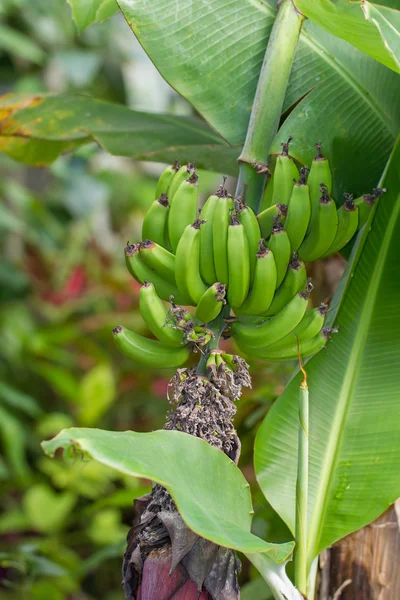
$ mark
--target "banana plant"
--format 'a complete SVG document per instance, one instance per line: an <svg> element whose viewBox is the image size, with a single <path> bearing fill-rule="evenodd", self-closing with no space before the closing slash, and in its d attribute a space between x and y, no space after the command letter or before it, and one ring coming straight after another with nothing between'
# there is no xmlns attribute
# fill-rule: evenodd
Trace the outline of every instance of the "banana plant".
<svg viewBox="0 0 400 600"><path fill-rule="evenodd" d="M80 429L65 430L43 447L51 456L60 447L67 458L77 452L135 477L147 477L156 483L151 494L136 502L137 520L130 533L123 565L125 597L159 598L160 586L168 586L168 598L181 591L189 597L216 600L239 599L237 550L247 554L278 600L315 597L316 556L331 544L375 519L400 495L396 466L400 424L396 408L398 381L396 369L399 264L396 258L400 200L400 117L397 100L400 89L400 13L394 6L377 6L367 2L290 0L257 2L250 0L193 4L192 0L69 0L79 29L120 11L162 76L193 106L201 118L150 115L86 97L8 95L1 99L0 148L12 157L30 164L50 164L60 153L94 140L109 153L170 164L159 178L154 201L144 221L141 240L124 248L128 270L141 285L141 314L154 340L118 326L113 330L115 342L126 356L150 368L182 367L196 350L202 356L196 365L178 370L171 382L173 406L164 431L142 434ZM237 465L241 446L233 425L234 403L250 380L245 360L218 347L221 337L231 336L243 355L267 361L298 361L300 368L262 424L255 443L255 466L260 488L294 535L295 582L289 580L284 569L293 552L293 542L272 544L252 535L250 490ZM341 251L350 256L346 271L331 304L308 309L311 288L306 264ZM239 176L234 194L223 183L198 214L198 167ZM150 552L161 547L168 550L162 555ZM148 592L155 579L157 592Z"/></svg>

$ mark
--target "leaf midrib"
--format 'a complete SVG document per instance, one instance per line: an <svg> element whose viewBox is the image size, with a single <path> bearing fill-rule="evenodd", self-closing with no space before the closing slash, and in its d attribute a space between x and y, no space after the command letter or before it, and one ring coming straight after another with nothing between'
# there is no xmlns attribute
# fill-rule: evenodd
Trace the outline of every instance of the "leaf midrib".
<svg viewBox="0 0 400 600"><path fill-rule="evenodd" d="M357 381L357 376L361 365L373 312L389 247L392 239L394 229L400 210L400 202L397 198L386 232L382 239L382 244L370 279L371 283L369 292L366 297L359 321L357 333L353 339L353 350L347 363L347 368L343 381L342 390L339 396L338 407L332 426L324 461L321 465L321 471L320 484L314 504L308 539L308 561L310 565L316 554L323 529L322 524L327 509L329 493L332 485L334 471L343 438L344 425L351 402L352 393Z"/></svg>

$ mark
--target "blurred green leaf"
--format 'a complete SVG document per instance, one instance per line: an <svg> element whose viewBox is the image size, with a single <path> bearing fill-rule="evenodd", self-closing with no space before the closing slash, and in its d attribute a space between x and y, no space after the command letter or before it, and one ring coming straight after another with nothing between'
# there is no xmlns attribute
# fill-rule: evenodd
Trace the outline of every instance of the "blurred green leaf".
<svg viewBox="0 0 400 600"><path fill-rule="evenodd" d="M75 506L77 499L76 495L70 492L57 493L49 486L45 484L35 484L28 489L25 494L23 500L23 506L27 517L32 527L39 532L54 533L66 527L67 523L67 518Z"/></svg>
<svg viewBox="0 0 400 600"><path fill-rule="evenodd" d="M3 23L0 26L0 49L15 55L18 57L33 63L40 64L44 61L46 55L42 48L38 45L30 38L21 32Z"/></svg>
<svg viewBox="0 0 400 600"><path fill-rule="evenodd" d="M116 104L109 103L83 96L29 96L9 94L0 98L0 149L14 158L32 164L42 165L49 164L62 152L83 143L95 140L109 153L144 160L172 162L176 159L182 162L195 161L198 167L231 174L236 174L237 169L236 160L240 150L230 146L198 118L141 113Z"/></svg>
<svg viewBox="0 0 400 600"><path fill-rule="evenodd" d="M110 544L117 544L125 541L128 531L128 527L121 524L121 516L118 510L111 508L106 508L108 509L99 510L94 516L88 529L88 534L90 538L95 544L107 546Z"/></svg>
<svg viewBox="0 0 400 600"><path fill-rule="evenodd" d="M78 29L81 31L93 23L102 21L110 17L117 12L118 12L119 8L115 0L67 0L70 5L72 10L72 14Z"/></svg>
<svg viewBox="0 0 400 600"><path fill-rule="evenodd" d="M96 424L114 401L116 396L116 387L113 372L109 364L100 364L92 369L85 375L80 384L79 405L79 420L80 424L88 426Z"/></svg>
<svg viewBox="0 0 400 600"><path fill-rule="evenodd" d="M344 0L295 0L295 4L305 16L330 33L344 40L396 72L400 73L400 11L382 6L377 6L365 0L354 1Z"/></svg>
<svg viewBox="0 0 400 600"><path fill-rule="evenodd" d="M182 517L190 528L200 535L220 545L246 551L250 549L254 552L267 552L272 561L283 562L293 551L293 544L270 544L250 533L252 509L249 486L238 468L225 454L209 445L199 438L175 431L156 431L151 433L119 432L74 428L60 432L52 441L42 442L43 451L52 456L59 447L65 451L81 453L100 462L132 476L149 478L166 487L175 501Z"/></svg>
<svg viewBox="0 0 400 600"><path fill-rule="evenodd" d="M31 396L9 385L4 382L0 382L0 397L2 401L10 407L17 409L27 414L32 417L36 417L42 413L42 410L38 404L37 400Z"/></svg>
<svg viewBox="0 0 400 600"><path fill-rule="evenodd" d="M241 600L272 600L273 597L265 581L261 577L257 577L249 582L242 586L240 590L240 596Z"/></svg>
<svg viewBox="0 0 400 600"><path fill-rule="evenodd" d="M28 479L30 471L25 456L25 448L27 440L25 428L21 422L12 414L2 406L0 404L0 438L4 454L12 470L17 478L23 483Z"/></svg>
<svg viewBox="0 0 400 600"><path fill-rule="evenodd" d="M400 494L399 463L400 420L399 403L400 371L393 366L400 363L400 322L398 316L400 281L400 263L398 257L400 229L400 137L387 168L383 182L388 191L384 199L378 204L371 223L363 230L359 243L350 259L347 270L332 303L330 316L340 330L328 347L305 364L310 395L310 426L308 564L326 547L377 518ZM298 393L301 377L300 373L290 383L268 414L257 434L255 450L255 464L257 477L265 496L293 532L295 525L295 494L297 461Z"/></svg>

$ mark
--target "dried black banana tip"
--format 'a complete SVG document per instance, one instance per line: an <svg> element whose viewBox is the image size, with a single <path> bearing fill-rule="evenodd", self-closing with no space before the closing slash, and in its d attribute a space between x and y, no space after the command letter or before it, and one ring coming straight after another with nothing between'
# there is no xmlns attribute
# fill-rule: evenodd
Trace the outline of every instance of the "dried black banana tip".
<svg viewBox="0 0 400 600"><path fill-rule="evenodd" d="M330 198L326 184L322 183L320 183L320 188L321 196L319 200L320 203L323 204L327 204L330 200Z"/></svg>
<svg viewBox="0 0 400 600"><path fill-rule="evenodd" d="M302 261L299 258L296 252L293 252L292 255L291 259L289 263L289 267L294 270L298 270L300 269L302 265Z"/></svg>
<svg viewBox="0 0 400 600"><path fill-rule="evenodd" d="M309 168L306 166L304 166L300 168L300 177L297 183L299 184L297 185L305 185L307 181L307 173L309 172Z"/></svg>
<svg viewBox="0 0 400 600"><path fill-rule="evenodd" d="M275 233L281 231L283 231L283 226L281 222L281 215L279 214L273 217L273 225L272 232Z"/></svg>
<svg viewBox="0 0 400 600"><path fill-rule="evenodd" d="M378 198L383 195L383 194L387 192L387 189L385 188L374 188L373 191L374 196L377 198Z"/></svg>
<svg viewBox="0 0 400 600"><path fill-rule="evenodd" d="M237 226L241 224L239 220L238 215L236 212L233 212L230 216L230 225L233 226Z"/></svg>
<svg viewBox="0 0 400 600"><path fill-rule="evenodd" d="M318 310L321 316L325 315L329 311L329 307L328 304L324 303L321 303L318 308Z"/></svg>
<svg viewBox="0 0 400 600"><path fill-rule="evenodd" d="M258 175L266 175L268 179L272 176L268 164L257 162L253 162L252 165Z"/></svg>
<svg viewBox="0 0 400 600"><path fill-rule="evenodd" d="M151 286L152 284L152 283L146 280L144 280L142 286L143 287L147 288Z"/></svg>
<svg viewBox="0 0 400 600"><path fill-rule="evenodd" d="M170 206L169 205L168 198L167 194L164 193L163 192L158 200L158 203L163 206L166 207Z"/></svg>
<svg viewBox="0 0 400 600"><path fill-rule="evenodd" d="M265 241L262 237L258 242L259 248L256 254L257 254L257 257L261 258L263 257L271 251L263 245Z"/></svg>
<svg viewBox="0 0 400 600"><path fill-rule="evenodd" d="M299 295L305 299L308 299L309 297L309 296L314 288L313 284L311 282L311 278L308 278L305 288L305 289L299 292Z"/></svg>
<svg viewBox="0 0 400 600"><path fill-rule="evenodd" d="M281 156L289 156L289 145L293 138L292 136L289 136L287 142L280 143L282 147Z"/></svg>
<svg viewBox="0 0 400 600"><path fill-rule="evenodd" d="M200 229L201 225L207 222L203 219L197 218L192 225L193 228L196 229Z"/></svg>
<svg viewBox="0 0 400 600"><path fill-rule="evenodd" d="M189 162L186 168L187 172L190 173L194 172L195 170L195 164L191 162L190 164Z"/></svg>
<svg viewBox="0 0 400 600"><path fill-rule="evenodd" d="M357 208L353 200L353 194L345 193L343 195L345 199L344 205L344 209L350 212L354 211Z"/></svg>
<svg viewBox="0 0 400 600"><path fill-rule="evenodd" d="M172 166L172 170L176 171L177 172L181 167L181 166L178 160L175 160Z"/></svg>
<svg viewBox="0 0 400 600"><path fill-rule="evenodd" d="M193 185L198 185L198 176L196 172L194 170L187 181L187 182Z"/></svg>
<svg viewBox="0 0 400 600"><path fill-rule="evenodd" d="M119 326L115 327L112 331L113 335L116 335L122 332L123 328L122 326Z"/></svg>
<svg viewBox="0 0 400 600"><path fill-rule="evenodd" d="M280 217L283 218L287 216L288 207L286 204L278 203L277 202L277 206L278 212Z"/></svg>
<svg viewBox="0 0 400 600"><path fill-rule="evenodd" d="M339 332L338 331L338 327L328 328L330 327L324 327L322 330L322 334L325 339L327 340L329 339L331 334Z"/></svg>
<svg viewBox="0 0 400 600"><path fill-rule="evenodd" d="M138 245L139 247L139 249L147 249L152 247L155 246L155 243L149 239L147 239L143 241Z"/></svg>
<svg viewBox="0 0 400 600"><path fill-rule="evenodd" d="M126 256L131 256L134 254L138 251L139 251L139 244L130 244L129 241L128 241L126 246L124 250Z"/></svg>
<svg viewBox="0 0 400 600"><path fill-rule="evenodd" d="M321 141L318 141L315 145L316 151L317 149L317 154L314 159L315 160L325 160L325 157L322 152L322 145Z"/></svg>

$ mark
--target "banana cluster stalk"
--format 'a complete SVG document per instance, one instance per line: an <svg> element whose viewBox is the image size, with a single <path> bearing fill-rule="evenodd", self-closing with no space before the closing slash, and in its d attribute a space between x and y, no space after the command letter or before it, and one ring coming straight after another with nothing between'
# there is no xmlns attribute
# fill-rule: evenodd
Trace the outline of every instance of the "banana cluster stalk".
<svg viewBox="0 0 400 600"><path fill-rule="evenodd" d="M308 310L311 283L307 277L306 263L328 256L339 251L350 242L358 230L365 224L376 201L386 190L375 188L373 192L354 199L351 194L344 194L344 204L338 208L332 196L332 175L328 159L322 153L321 143L316 143L317 153L310 168L303 166L299 169L289 153L290 138L283 145L264 193L261 213L256 215L243 198L234 198L225 188L226 177L216 193L207 199L199 214L199 179L193 164L168 166L160 176L156 189L156 197L144 218L141 243L127 244L125 251L126 265L132 276L142 284L140 292L140 310L147 328L156 339L149 339L122 327L114 328L114 337L117 345L129 358L151 367L179 367L187 361L192 351L201 350L214 339L213 328L208 325L223 315L230 326L224 331L232 336L242 352L255 357L270 360L295 360L299 348L303 359L317 352L325 345L332 331L324 327L326 305ZM224 353L207 350L209 365L233 367ZM193 316L183 307L195 306Z"/></svg>

